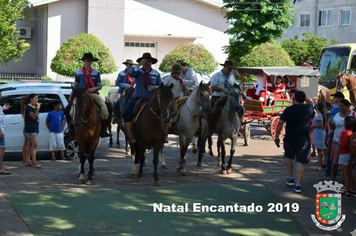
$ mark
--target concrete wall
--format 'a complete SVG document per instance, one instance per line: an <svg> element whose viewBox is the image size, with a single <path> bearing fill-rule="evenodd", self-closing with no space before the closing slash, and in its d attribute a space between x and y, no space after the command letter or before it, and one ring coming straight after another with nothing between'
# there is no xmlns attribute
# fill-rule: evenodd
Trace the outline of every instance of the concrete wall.
<svg viewBox="0 0 356 236"><path fill-rule="evenodd" d="M229 43L229 37L224 32L229 26L220 8L208 5L198 1L185 0L177 1L148 1L126 0L125 23L125 40L132 36L143 37L158 38L153 42L158 42L157 55L159 62L163 59L164 55L187 39L191 40L195 43L200 43L206 47L220 63L226 60L227 55L223 53L221 48Z"/></svg>
<svg viewBox="0 0 356 236"><path fill-rule="evenodd" d="M118 67L123 60L124 32L125 0L88 0L88 19L87 32L92 33L102 41L106 47L108 47L113 56ZM111 80L111 81L115 81L117 74L116 72L109 75L102 75L102 78L107 78Z"/></svg>
<svg viewBox="0 0 356 236"><path fill-rule="evenodd" d="M57 74L50 70L50 65L52 60L56 54L56 53L62 44L71 38L81 33L86 32L86 18L87 14L86 7L87 5L86 0L64 0L55 2L48 4L48 15L47 38L47 58L45 62L47 70L47 75L54 79L61 78Z"/></svg>
<svg viewBox="0 0 356 236"><path fill-rule="evenodd" d="M356 33L356 14L356 0L340 0L336 1L332 0L302 0L293 5L296 11L295 15L296 23L293 29L287 29L284 35L285 38L294 38L294 34L298 34L300 36L299 39L304 39L301 34L304 32L309 32L320 37L327 37L330 44L331 38L335 38L339 44L344 43L355 43ZM332 11L331 26L318 26L318 19L319 11L324 10L329 10L330 8ZM341 26L341 9L351 9L350 16L350 26ZM306 28L300 27L300 14L311 14L311 20L310 27Z"/></svg>

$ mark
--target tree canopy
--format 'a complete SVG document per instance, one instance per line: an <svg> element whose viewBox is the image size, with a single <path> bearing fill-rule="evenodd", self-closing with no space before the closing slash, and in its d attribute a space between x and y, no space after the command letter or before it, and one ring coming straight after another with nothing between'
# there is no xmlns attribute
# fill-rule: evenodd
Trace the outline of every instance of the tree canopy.
<svg viewBox="0 0 356 236"><path fill-rule="evenodd" d="M64 76L73 77L75 76L75 72L83 66L83 62L79 59L86 53L92 52L93 56L100 60L93 65L100 73L104 74L108 74L117 71L117 68L113 57L111 53L107 47L95 36L91 34L82 33L70 39L62 44L60 48L57 52L55 57L52 59L51 66L52 71Z"/></svg>
<svg viewBox="0 0 356 236"><path fill-rule="evenodd" d="M252 49L250 53L242 57L239 66L248 67L257 67L278 66L294 66L294 62L290 58L288 54L282 47L280 43L276 41L272 41L271 43L265 43L258 46Z"/></svg>
<svg viewBox="0 0 356 236"><path fill-rule="evenodd" d="M163 58L162 62L159 67L159 70L166 72L171 68L174 63L179 60L183 60L188 63L191 68L198 72L205 72L210 73L214 71L217 67L218 63L213 56L203 45L199 44L194 44L190 42L186 42L181 44L172 50Z"/></svg>
<svg viewBox="0 0 356 236"><path fill-rule="evenodd" d="M282 46L287 52L296 65L302 65L306 60L311 59L314 65L315 66L318 61L321 51L324 47L328 46L328 38L320 38L315 35L310 34L310 32L305 32L301 34L306 38L299 40L298 41L299 35L295 35L293 39L284 39ZM337 44L337 41L332 37L331 42L332 46L333 45Z"/></svg>
<svg viewBox="0 0 356 236"><path fill-rule="evenodd" d="M231 35L230 44L225 47L225 52L229 54L229 58L236 62L239 64L241 57L249 53L254 47L264 43L272 41L272 40L282 38L284 32L294 21L293 16L294 10L291 4L292 0L248 0L250 1L242 0L223 0L224 5L223 8L227 10L226 17L229 21L231 26L225 33Z"/></svg>
<svg viewBox="0 0 356 236"><path fill-rule="evenodd" d="M10 0L0 0L0 10L1 8L0 15L0 63L6 65L11 59L17 58L13 63L17 63L21 61L20 57L22 56L24 52L28 50L30 46L24 39L18 40L19 31L16 30L16 21L22 17L22 11L25 4L24 1L16 1L16 4Z"/></svg>

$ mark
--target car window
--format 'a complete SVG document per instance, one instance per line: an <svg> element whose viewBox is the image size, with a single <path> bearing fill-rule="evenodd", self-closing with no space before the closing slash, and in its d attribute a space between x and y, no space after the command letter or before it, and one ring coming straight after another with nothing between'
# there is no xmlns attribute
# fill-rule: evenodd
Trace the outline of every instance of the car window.
<svg viewBox="0 0 356 236"><path fill-rule="evenodd" d="M53 108L52 104L54 100L61 100L59 96L60 95L54 94L39 94L38 97L38 101L41 105L40 109L40 113L47 113L53 110ZM62 105L62 109L63 111L63 107Z"/></svg>
<svg viewBox="0 0 356 236"><path fill-rule="evenodd" d="M21 114L21 100L23 96L23 95L18 94L20 95L16 95L2 96L1 101L1 105L8 104L10 106L8 110L4 110L4 113L5 115L10 114Z"/></svg>

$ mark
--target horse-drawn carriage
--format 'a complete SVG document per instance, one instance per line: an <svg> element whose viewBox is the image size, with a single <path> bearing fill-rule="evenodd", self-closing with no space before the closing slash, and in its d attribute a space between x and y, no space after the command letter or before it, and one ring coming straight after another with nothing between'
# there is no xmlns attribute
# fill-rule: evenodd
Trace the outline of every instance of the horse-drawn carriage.
<svg viewBox="0 0 356 236"><path fill-rule="evenodd" d="M304 67L240 67L236 70L242 75L242 89L244 90L245 75L256 75L254 76L262 75L266 78L265 83L265 88L267 88L268 77L270 77L272 82L276 79L277 76L292 76L295 78L296 88L305 92L308 97L316 100L318 97L318 90L319 74L318 70L313 70L312 68ZM244 144L248 147L250 136L250 123L254 121L258 121L258 124L262 124L270 132L273 139L275 138L276 130L280 115L286 107L292 105L292 101L288 99L274 99L273 104L268 106L267 103L267 99L265 96L264 101L253 99L248 99L244 101L245 115L244 119L242 123L240 132L244 135ZM280 138L283 134L283 128L280 136Z"/></svg>

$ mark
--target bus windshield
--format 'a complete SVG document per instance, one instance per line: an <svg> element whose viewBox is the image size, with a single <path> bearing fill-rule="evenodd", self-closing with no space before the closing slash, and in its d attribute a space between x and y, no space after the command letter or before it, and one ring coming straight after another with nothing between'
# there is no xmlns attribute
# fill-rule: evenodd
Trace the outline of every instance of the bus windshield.
<svg viewBox="0 0 356 236"><path fill-rule="evenodd" d="M333 80L336 80L336 76L337 76L339 72L344 73L345 73L347 68L347 64L350 52L350 48L335 48L327 49L327 48L322 50L321 57L319 61L319 65L318 66L320 70L320 82L329 82Z"/></svg>

